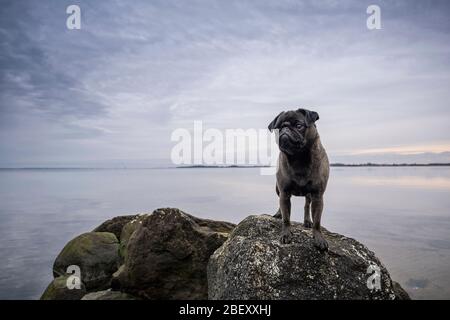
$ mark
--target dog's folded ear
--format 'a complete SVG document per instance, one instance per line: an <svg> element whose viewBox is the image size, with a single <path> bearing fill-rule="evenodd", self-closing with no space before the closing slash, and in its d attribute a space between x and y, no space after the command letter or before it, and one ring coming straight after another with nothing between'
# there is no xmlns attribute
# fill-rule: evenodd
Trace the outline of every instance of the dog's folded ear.
<svg viewBox="0 0 450 320"><path fill-rule="evenodd" d="M304 116L308 127L313 124L318 120L319 120L319 115L317 112L304 109L301 108L296 111L302 113Z"/></svg>
<svg viewBox="0 0 450 320"><path fill-rule="evenodd" d="M285 112L283 111L277 116L276 116L274 120L269 124L268 128L271 133L274 129L280 129L280 126L281 124L279 120L280 120L280 116Z"/></svg>

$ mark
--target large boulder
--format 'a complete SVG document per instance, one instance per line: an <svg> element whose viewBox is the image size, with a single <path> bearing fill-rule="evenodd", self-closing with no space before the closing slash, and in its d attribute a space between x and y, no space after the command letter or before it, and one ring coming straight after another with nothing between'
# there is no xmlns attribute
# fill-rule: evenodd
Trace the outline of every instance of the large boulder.
<svg viewBox="0 0 450 320"><path fill-rule="evenodd" d="M48 286L42 295L40 299L43 300L80 300L87 293L84 284L80 282L80 288L75 288L69 289L70 286L67 285L70 275L64 275L66 276L61 276L54 279Z"/></svg>
<svg viewBox="0 0 450 320"><path fill-rule="evenodd" d="M66 276L68 267L74 265L80 267L80 279L86 287L87 291L99 290L109 288L112 275L116 271L120 265L119 248L119 244L118 240L114 234L107 232L89 232L81 235L68 242L56 259L53 266L53 273L55 278L61 276Z"/></svg>
<svg viewBox="0 0 450 320"><path fill-rule="evenodd" d="M362 244L353 239L323 230L324 235L329 244L329 252L320 252L313 245L311 230L298 223L292 224L293 238L291 244L284 245L279 242L281 221L270 216L249 216L234 229L225 243L211 256L208 266L208 295L210 299L403 299L409 298L399 285L392 281L387 270L376 256Z"/></svg>
<svg viewBox="0 0 450 320"><path fill-rule="evenodd" d="M230 223L197 218L192 216L177 209L166 208L156 210L142 219L128 241L124 267L118 275L118 286L121 290L146 299L207 299L207 286L206 269L209 257L227 238L234 225Z"/></svg>

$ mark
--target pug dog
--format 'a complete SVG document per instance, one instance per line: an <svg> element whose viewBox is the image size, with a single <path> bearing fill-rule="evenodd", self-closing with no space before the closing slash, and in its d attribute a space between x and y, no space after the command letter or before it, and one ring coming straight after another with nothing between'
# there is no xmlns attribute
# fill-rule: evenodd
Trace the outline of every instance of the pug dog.
<svg viewBox="0 0 450 320"><path fill-rule="evenodd" d="M305 196L304 217L304 227L312 228L314 245L322 251L328 250L328 244L321 232L321 217L323 209L323 197L329 176L329 161L325 150L321 143L315 122L320 118L317 112L304 109L299 109L294 111L283 111L269 124L268 128L271 132L275 130L280 151L276 176L276 192L279 197L279 208L275 217L282 218L282 224L281 243L286 244L291 242L292 234L290 228L291 196ZM310 208L312 213L311 220Z"/></svg>

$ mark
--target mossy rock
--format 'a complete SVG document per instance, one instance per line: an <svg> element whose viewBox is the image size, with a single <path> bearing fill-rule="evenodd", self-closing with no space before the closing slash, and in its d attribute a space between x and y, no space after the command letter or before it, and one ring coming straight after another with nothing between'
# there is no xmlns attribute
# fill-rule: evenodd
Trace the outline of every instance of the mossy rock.
<svg viewBox="0 0 450 320"><path fill-rule="evenodd" d="M119 255L120 253L121 258L125 260L127 253L127 247L129 240L132 235L136 230L142 223L142 221L149 215L145 214L141 214L143 215L138 215L133 219L123 226L120 238Z"/></svg>
<svg viewBox="0 0 450 320"><path fill-rule="evenodd" d="M67 285L67 281L70 275L65 275L67 276L62 276L58 277L51 282L46 289L42 295L40 299L43 300L80 300L87 292L85 287L83 283L80 284L80 289L72 288L74 289L69 289Z"/></svg>
<svg viewBox="0 0 450 320"><path fill-rule="evenodd" d="M103 291L93 292L88 294L84 296L81 300L139 300L139 299L129 294L118 291L105 290Z"/></svg>
<svg viewBox="0 0 450 320"><path fill-rule="evenodd" d="M80 267L80 275L81 281L85 284L87 291L98 290L104 289L109 287L112 275L117 270L120 265L119 248L119 243L117 238L114 234L107 232L89 232L81 235L68 242L56 259L53 266L53 273L55 278L61 276L67 275L67 268L72 265Z"/></svg>
<svg viewBox="0 0 450 320"><path fill-rule="evenodd" d="M117 238L119 240L121 239L121 235L123 227L129 222L137 218L139 216L137 215L126 215L124 216L118 216L108 220L104 222L93 230L93 232L109 232L114 234Z"/></svg>

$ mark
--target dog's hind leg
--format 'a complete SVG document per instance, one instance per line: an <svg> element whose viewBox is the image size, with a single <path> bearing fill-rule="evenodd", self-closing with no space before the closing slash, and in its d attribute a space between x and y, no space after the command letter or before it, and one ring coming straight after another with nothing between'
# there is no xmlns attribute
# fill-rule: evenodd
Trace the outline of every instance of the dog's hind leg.
<svg viewBox="0 0 450 320"><path fill-rule="evenodd" d="M305 197L304 214L304 227L307 228L311 228L313 224L311 218L310 210L311 204L311 194L307 194Z"/></svg>
<svg viewBox="0 0 450 320"><path fill-rule="evenodd" d="M273 216L274 218L281 219L282 217L280 208L279 207L277 211Z"/></svg>

